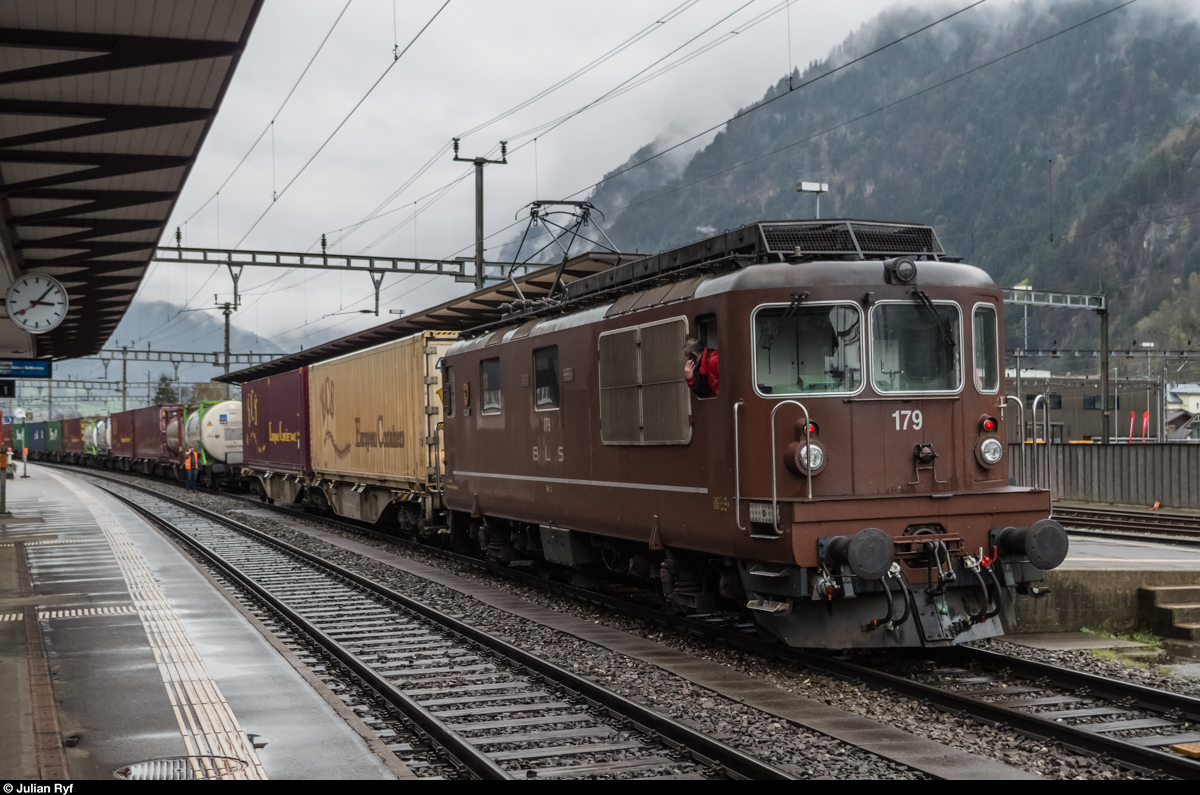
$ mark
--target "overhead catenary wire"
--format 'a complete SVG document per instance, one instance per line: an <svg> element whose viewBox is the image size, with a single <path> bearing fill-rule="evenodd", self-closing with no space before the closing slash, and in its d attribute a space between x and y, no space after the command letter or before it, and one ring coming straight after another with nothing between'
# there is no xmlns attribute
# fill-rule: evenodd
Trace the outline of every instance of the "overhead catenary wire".
<svg viewBox="0 0 1200 795"><path fill-rule="evenodd" d="M596 99L570 112L523 132L507 137L510 142L532 135L536 137L508 149L511 155L578 115L658 77L760 23L789 6L794 0L786 1L764 12L715 42L707 43L697 50L651 74L647 72L715 28L749 5L745 4L706 28L686 42L628 78ZM977 0L968 5L795 87L797 90L838 72L959 15L987 1ZM726 120L605 178L610 180L670 152L728 124ZM406 183L366 218L351 228L351 234L364 223L394 211L380 212L379 210L401 193L411 183ZM753 112L787 95L781 94L742 113L738 118ZM572 197L603 184L602 180L570 195ZM438 153L437 158L450 148L448 144ZM453 182L463 179L472 172L467 172ZM500 231L505 231L515 225L511 224Z"/></svg>
<svg viewBox="0 0 1200 795"><path fill-rule="evenodd" d="M409 50L449 4L452 0L446 0L406 46L403 50L398 52L382 73L304 164L279 192L277 199L282 197L307 169L373 92L391 70ZM278 200L273 200L255 220L233 248L239 247L276 204Z"/></svg>
<svg viewBox="0 0 1200 795"><path fill-rule="evenodd" d="M663 15L567 76L493 117L459 133L456 137L462 139L479 132L503 120L572 83L672 21L695 5L700 0L686 0ZM333 232L349 231L335 242L343 240L364 224L386 214L383 209L411 186L445 155L451 149L452 141L447 141L403 183L359 222Z"/></svg>
<svg viewBox="0 0 1200 795"><path fill-rule="evenodd" d="M347 1L306 64L304 68L267 124L229 174L213 194L184 221L184 225L196 217L228 184L253 152L266 134L273 129L273 125L288 103L313 64L351 4L352 0Z"/></svg>
<svg viewBox="0 0 1200 795"><path fill-rule="evenodd" d="M989 66L999 61L1012 56L1024 50L1038 45L1055 37L1063 34L1078 27L1108 14L1113 13L1113 12L1131 4L1137 0L1130 0L1130 2L1124 3L1111 9L1086 20L1082 22L1060 31L1052 35L1039 40L1039 41L1031 43L1031 44L1007 54L986 64L980 66L949 79L949 80L943 82L927 88L910 96L898 101L904 101L904 99L910 99L914 96L918 96L919 95L935 89L953 80L958 79L969 74L987 66ZM506 230L501 230L488 236L490 238L494 237L497 234L499 234L516 225L517 224L511 224L504 229ZM596 187L603 183L603 180L599 183L595 183L594 185L584 189L585 190L590 189L588 188ZM864 117L858 117L855 119L853 119L839 126L844 126L844 124L850 123ZM978 3L970 5L966 9L962 9L962 10L966 10L978 4ZM741 167L742 165L746 165L746 163L742 163L744 164L739 164L733 167L734 168ZM632 165L630 168L634 168L643 163L641 163ZM843 68L850 64L846 64L837 68ZM873 112L878 112L884 108L883 108L877 110ZM710 178L716 175L711 175L706 178ZM773 154L776 152L772 152L767 155ZM891 103L890 106L895 104L897 103ZM760 158L755 158L755 160L762 159ZM955 13L961 13L961 10ZM815 79L821 79L819 77ZM762 106L756 106L757 108ZM711 128L712 130L717 128ZM702 136L705 133L701 133ZM752 162L751 160L746 162ZM571 195L577 195L576 193ZM802 87L801 85L797 88ZM913 33L918 32L918 30ZM617 176L616 174L612 176Z"/></svg>
<svg viewBox="0 0 1200 795"><path fill-rule="evenodd" d="M384 78L401 58L413 45L449 4L451 0L446 0L418 32L403 50L395 53L393 59L364 95L353 107L332 132L305 163L300 169L282 189L276 193L273 191L272 201L258 217L234 247L239 247L278 201L296 181L349 120L358 109L362 105ZM219 269L219 266L205 281L193 296L185 303L184 308L186 310L194 299L204 288ZM265 133L272 128L274 117L271 122L255 142L255 147L262 138ZM331 26L330 32L326 34L326 38L322 42L322 48L333 29ZM299 79L287 97L290 98L299 82ZM232 173L221 186L224 187L232 177ZM343 15L351 0L348 0L347 6L343 8L342 13ZM316 54L314 53L313 59L310 59L309 66L311 66L312 60L315 60ZM249 151L246 156L242 158L242 163L249 155ZM219 188L216 195L219 203ZM309 69L306 65L305 72ZM338 18L340 21L341 13ZM253 151L253 145L250 150ZM282 111L283 104L280 108ZM220 247L218 240L218 248Z"/></svg>

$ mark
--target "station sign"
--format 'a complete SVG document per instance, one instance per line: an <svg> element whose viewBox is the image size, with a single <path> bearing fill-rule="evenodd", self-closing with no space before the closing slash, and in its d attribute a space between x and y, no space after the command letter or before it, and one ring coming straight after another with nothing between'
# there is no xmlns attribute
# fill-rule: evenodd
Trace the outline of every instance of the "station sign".
<svg viewBox="0 0 1200 795"><path fill-rule="evenodd" d="M16 381L8 379L0 380L0 398L16 398ZM5 423L11 423L11 418L6 416L4 420Z"/></svg>
<svg viewBox="0 0 1200 795"><path fill-rule="evenodd" d="M0 359L0 378L35 378L48 379L52 378L52 361L47 359Z"/></svg>

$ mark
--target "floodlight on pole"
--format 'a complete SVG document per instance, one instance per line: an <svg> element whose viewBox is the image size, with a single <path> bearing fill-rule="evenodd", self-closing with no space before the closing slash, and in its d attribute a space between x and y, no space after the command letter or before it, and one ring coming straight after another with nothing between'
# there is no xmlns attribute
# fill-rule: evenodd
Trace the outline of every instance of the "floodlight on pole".
<svg viewBox="0 0 1200 795"><path fill-rule="evenodd" d="M829 191L829 187L828 183L802 181L797 184L796 192L805 193L811 193L816 194L816 219L820 219L819 203L821 194Z"/></svg>

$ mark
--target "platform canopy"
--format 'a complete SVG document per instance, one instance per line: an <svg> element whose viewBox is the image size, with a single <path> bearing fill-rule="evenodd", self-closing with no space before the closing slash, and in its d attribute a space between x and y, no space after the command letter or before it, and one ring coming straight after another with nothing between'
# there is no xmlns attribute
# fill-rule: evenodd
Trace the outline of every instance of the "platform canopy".
<svg viewBox="0 0 1200 795"><path fill-rule="evenodd" d="M5 0L0 3L0 299L14 279L28 273L46 273L60 280L68 291L71 307L66 319L54 332L32 337L9 322L0 322L0 356L70 358L98 353L126 312L222 101L263 0Z"/></svg>
<svg viewBox="0 0 1200 795"><path fill-rule="evenodd" d="M425 331L463 331L500 320L503 315L502 307L523 296L527 300L543 299L550 292L560 271L556 264L515 279L521 295L510 281L499 282L430 309L290 355L219 377L213 380L237 384L294 370ZM592 252L574 257L562 266L561 281L566 285L621 264L641 259L644 255Z"/></svg>

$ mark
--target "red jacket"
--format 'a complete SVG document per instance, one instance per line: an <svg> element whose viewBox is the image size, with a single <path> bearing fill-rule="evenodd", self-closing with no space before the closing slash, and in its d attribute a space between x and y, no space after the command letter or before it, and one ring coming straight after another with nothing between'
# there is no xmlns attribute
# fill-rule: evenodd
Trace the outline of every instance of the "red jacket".
<svg viewBox="0 0 1200 795"><path fill-rule="evenodd" d="M717 396L719 392L719 351L705 348L701 356L697 374L706 377L713 396ZM689 388L696 390L695 378L685 379Z"/></svg>

